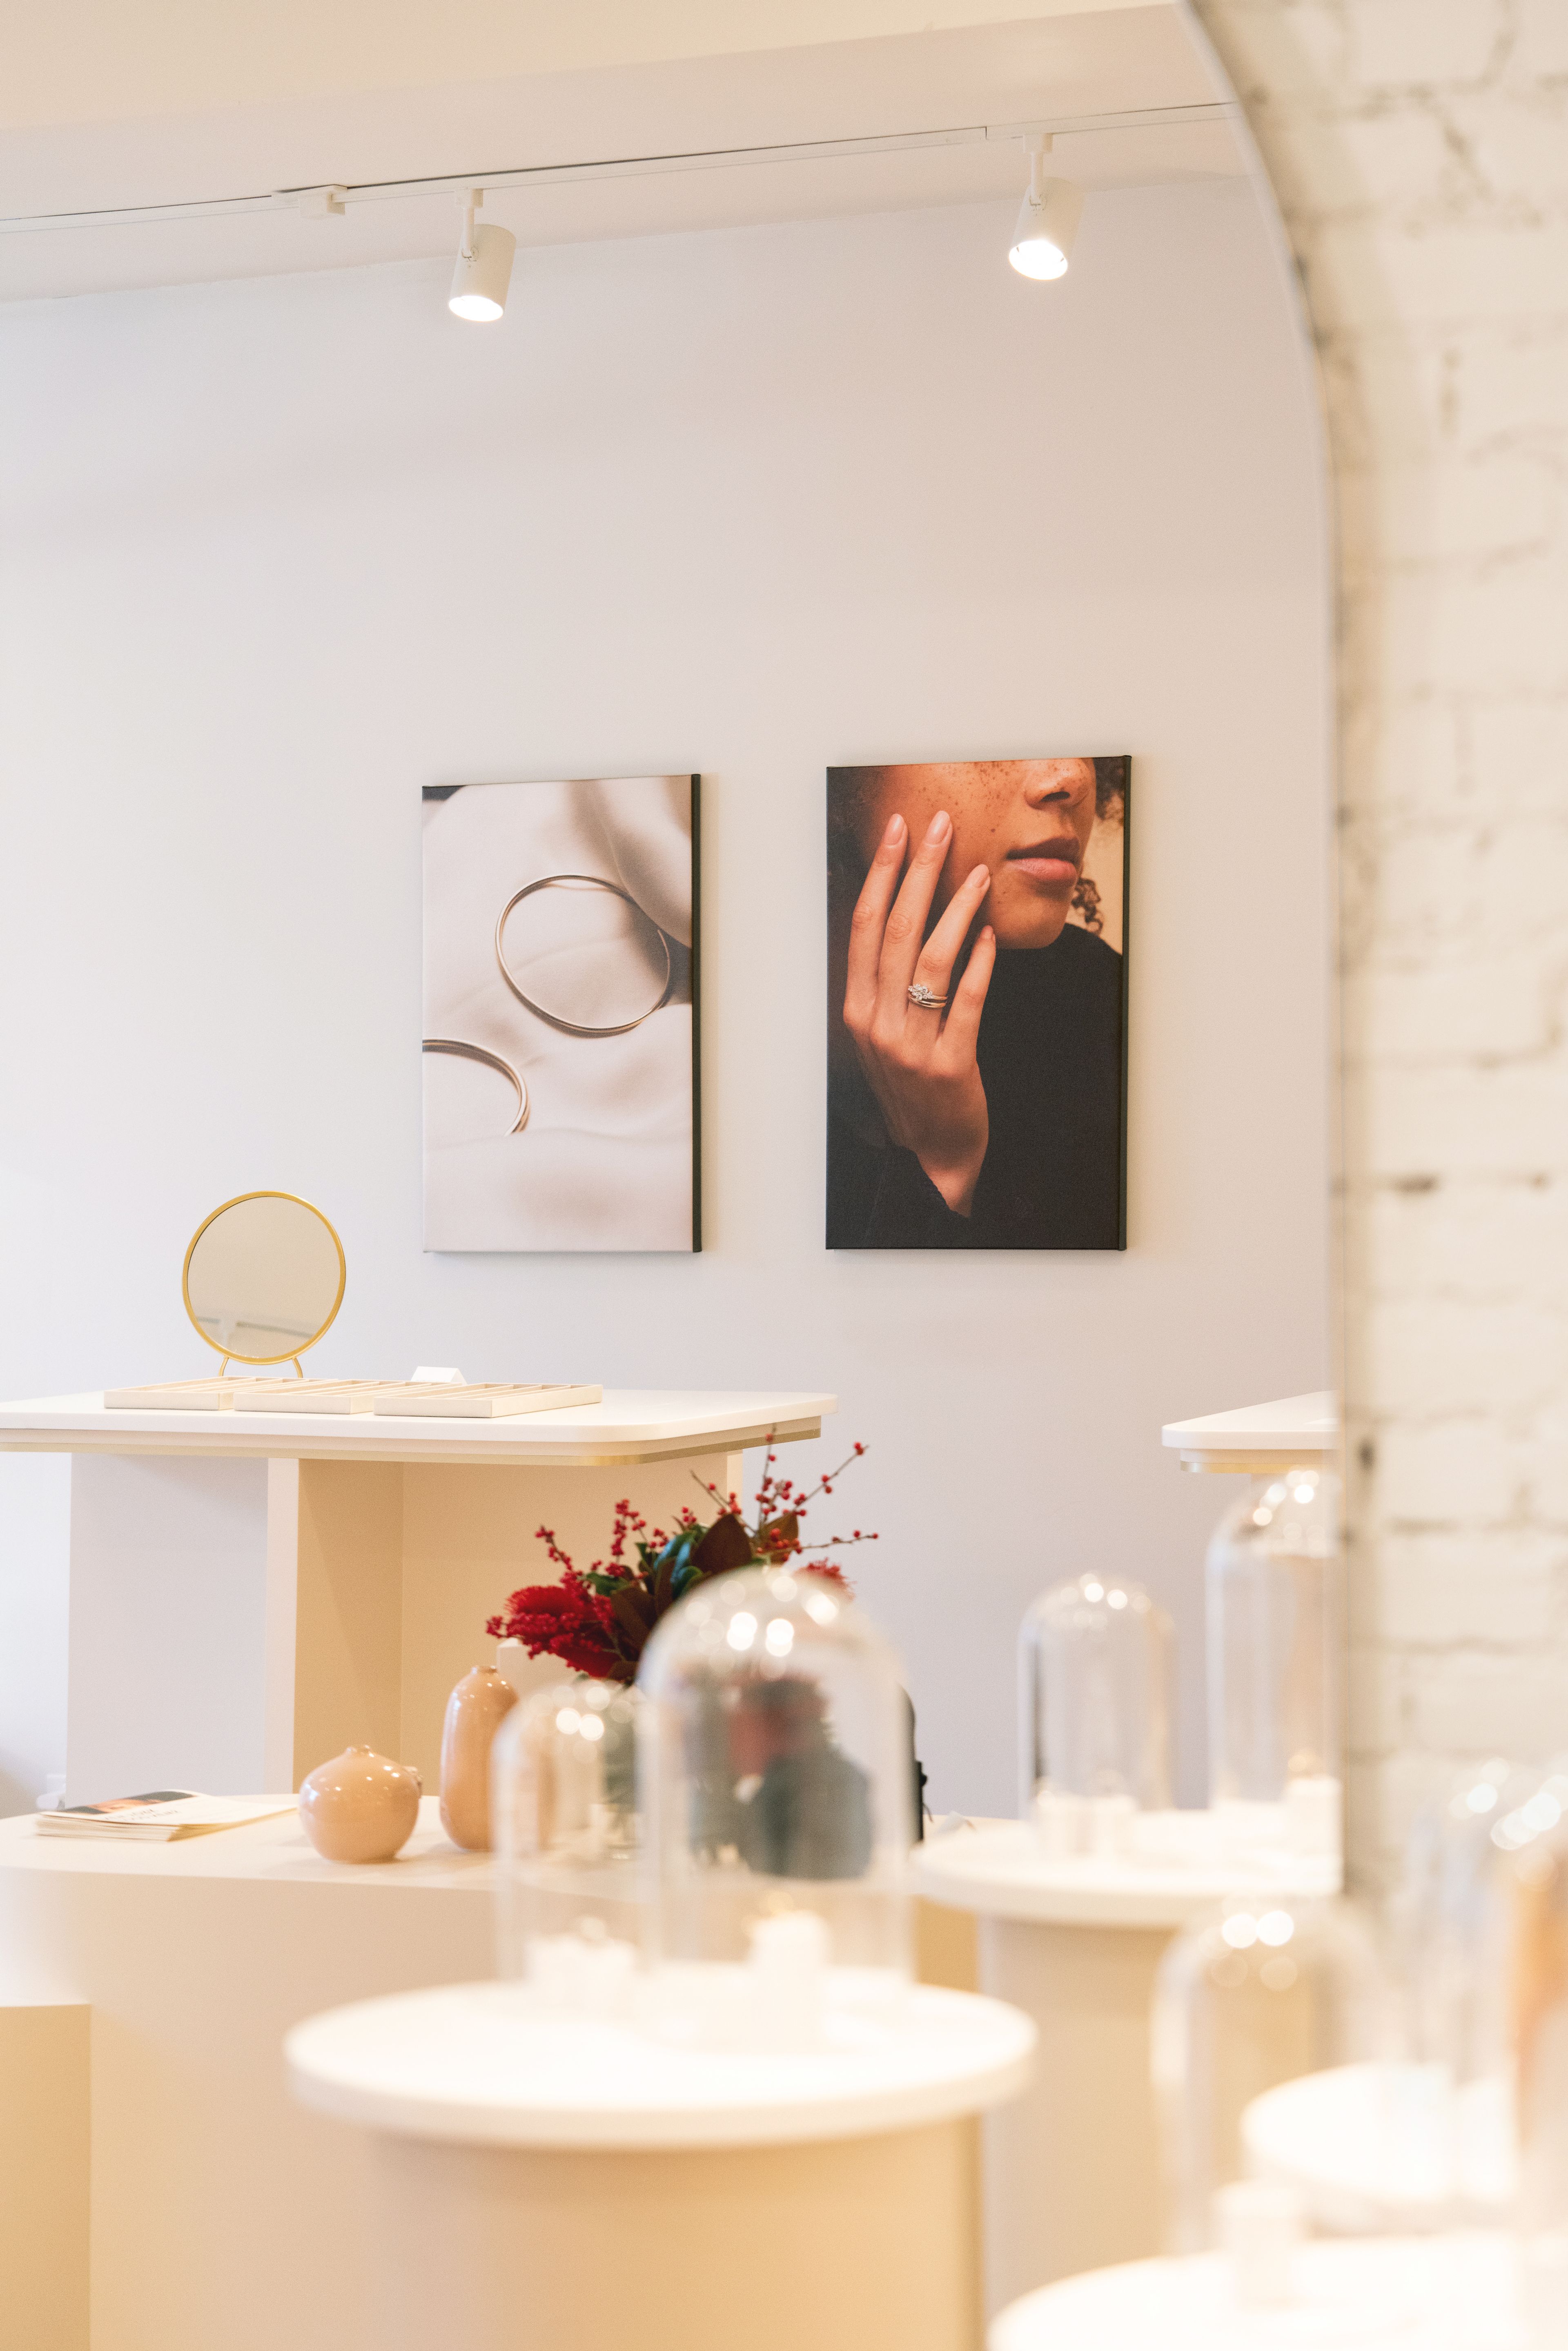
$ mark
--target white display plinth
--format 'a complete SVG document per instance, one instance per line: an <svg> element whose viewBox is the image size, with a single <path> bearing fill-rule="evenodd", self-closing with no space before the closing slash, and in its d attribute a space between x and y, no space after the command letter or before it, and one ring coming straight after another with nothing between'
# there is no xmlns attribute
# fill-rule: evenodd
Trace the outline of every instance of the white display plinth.
<svg viewBox="0 0 1568 2351"><path fill-rule="evenodd" d="M367 2313L367 2286L343 2252L361 2240L367 2167L359 2143L301 2109L288 2095L279 2044L293 2025L334 2002L470 1978L493 1963L492 1864L447 1844L430 1798L413 1838L395 1863L358 1867L324 1862L308 1844L295 1813L186 1841L126 1844L40 1836L31 1817L0 1822L0 2107L10 2129L36 2111L48 2130L29 2131L25 2174L50 2232L17 2238L21 2255L40 2244L48 2256L48 2327L16 2335L18 2350L86 2351L89 2261L93 2351L382 2351ZM0 2220L7 2263L0 2296L0 2342L23 2325L6 2230L16 2208Z"/></svg>
<svg viewBox="0 0 1568 2351"><path fill-rule="evenodd" d="M230 1794L262 1786L296 1788L308 1771L351 1743L364 1743L417 1767L434 1788L444 1701L457 1678L490 1654L484 1624L519 1583L554 1580L535 1529L553 1526L568 1553L587 1562L604 1554L616 1500L627 1493L655 1523L703 1500L694 1475L728 1493L742 1485L742 1447L816 1436L835 1399L821 1394L607 1391L601 1405L493 1421L232 1412L106 1411L99 1396L55 1397L0 1407L0 1448L73 1454L68 1527L69 1667L66 1801L77 1802L168 1785Z"/></svg>
<svg viewBox="0 0 1568 2351"><path fill-rule="evenodd" d="M1035 2034L1027 2017L975 1995L922 1988L852 2050L818 2055L681 2053L630 2028L561 2019L518 1986L486 1984L358 2006L298 2026L287 2043L290 2078L299 2097L369 2132L376 2187L367 2266L382 2282L382 2351L429 2351L446 2342L476 2351L764 2351L852 2342L881 2351L966 2351L977 2341L978 2281L967 2116L1016 2092L1027 2076Z"/></svg>
<svg viewBox="0 0 1568 2351"><path fill-rule="evenodd" d="M1218 2254L1142 2262L1070 2279L1025 2298L1000 2314L990 2328L988 2351L1525 2351L1527 2335L1520 2318L1514 2246L1505 2236L1479 2233L1423 2239L1323 2241L1303 2244L1292 2257L1292 2299L1287 2304L1251 2309L1237 2305L1229 2261Z"/></svg>
<svg viewBox="0 0 1568 2351"><path fill-rule="evenodd" d="M1271 1475L1293 1466L1331 1465L1338 1451L1341 1437L1338 1397L1330 1390L1284 1398L1167 1425L1162 1429L1163 1447L1178 1452L1183 1468L1223 1474Z"/></svg>
<svg viewBox="0 0 1568 2351"><path fill-rule="evenodd" d="M977 2112L1017 2094L1025 2085L1036 2036L1029 2019L1000 2002L963 1992L914 1986L885 2026L852 2018L841 2046L812 2053L682 2049L633 2028L560 2014L521 1986L493 1981L360 2004L297 2027L286 2046L293 2089L304 2102L342 2119L429 2138L539 2147L666 2148L777 2145L894 2132Z"/></svg>
<svg viewBox="0 0 1568 2351"><path fill-rule="evenodd" d="M1492 2225L1500 2222L1515 2192L1516 2165L1510 2086L1501 2077L1478 2081L1451 2096L1433 2070L1414 2065L1365 2064L1326 2070L1285 2083L1252 2101L1242 2113L1242 2146L1249 2174L1295 2188L1317 2227L1347 2232L1388 2234Z"/></svg>
<svg viewBox="0 0 1568 2351"><path fill-rule="evenodd" d="M1118 1857L1046 1855L1031 1824L1021 1822L986 1823L928 1839L915 1850L916 1880L925 1897L984 1917L1074 1927L1114 1927L1176 1931L1234 1892L1246 1888L1299 1898L1329 1897L1341 1890L1342 1868L1338 1856L1261 1855L1255 1851L1229 1859L1218 1855L1207 1813L1155 1815L1166 1827L1159 1851Z"/></svg>
<svg viewBox="0 0 1568 2351"><path fill-rule="evenodd" d="M977 1916L978 1988L1027 2011L1040 2028L1040 2053L1030 2089L984 2124L987 2305L993 2311L1030 2289L1074 2273L1151 2254L1161 2242L1158 2157L1150 2070L1150 2014L1156 1969L1174 1932L1205 1916L1223 1896L1255 1886L1261 1900L1333 1896L1342 1882L1337 1858L1218 1861L1207 1814L1156 1815L1161 1852L1141 1859L1047 1858L1030 1823L990 1823L927 1840L915 1854L915 1884L923 1897Z"/></svg>

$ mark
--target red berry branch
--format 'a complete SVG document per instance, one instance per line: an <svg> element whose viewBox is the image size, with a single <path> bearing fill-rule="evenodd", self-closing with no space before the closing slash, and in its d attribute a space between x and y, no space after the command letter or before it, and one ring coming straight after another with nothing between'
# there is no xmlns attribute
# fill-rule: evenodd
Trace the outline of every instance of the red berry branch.
<svg viewBox="0 0 1568 2351"><path fill-rule="evenodd" d="M608 1559L580 1571L548 1527L536 1531L559 1576L558 1582L524 1587L511 1594L503 1611L486 1622L490 1635L521 1640L531 1656L554 1655L570 1668L607 1680L632 1682L647 1639L662 1615L700 1581L748 1565L781 1565L803 1554L800 1523L811 1501L832 1493L832 1481L867 1449L857 1441L850 1456L807 1493L776 1473L777 1451L770 1437L750 1524L743 1518L737 1496L722 1494L707 1481L696 1481L718 1510L706 1524L683 1507L673 1535L653 1527L625 1499L617 1502ZM819 1557L803 1562L807 1569L849 1586L839 1566ZM831 1536L814 1548L831 1549L879 1539L856 1529L850 1537Z"/></svg>

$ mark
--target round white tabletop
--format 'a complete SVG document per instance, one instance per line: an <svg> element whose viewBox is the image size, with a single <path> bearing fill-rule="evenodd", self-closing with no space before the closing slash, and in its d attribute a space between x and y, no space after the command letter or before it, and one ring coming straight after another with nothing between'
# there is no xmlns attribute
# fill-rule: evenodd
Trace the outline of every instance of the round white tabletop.
<svg viewBox="0 0 1568 2351"><path fill-rule="evenodd" d="M1245 1891L1305 1898L1333 1896L1340 1891L1342 1873L1338 1855L1307 1858L1291 1855L1225 1861L1216 1854L1207 1813L1147 1815L1144 1826L1150 1845L1130 1855L1056 1857L1045 1855L1030 1823L989 1823L931 1837L916 1847L914 1859L915 1889L929 1901L985 1915L1049 1924L1177 1930L1228 1896Z"/></svg>
<svg viewBox="0 0 1568 2351"><path fill-rule="evenodd" d="M531 2147L625 2149L755 2147L853 2137L916 2127L982 2110L1012 2095L1028 2081L1037 2033L1029 2017L996 2000L932 1987L914 1987L884 2022L829 2007L833 2046L821 2053L779 2053L677 2048L632 2028L545 2010L524 1987L497 1981L438 1989L342 2007L297 2025L284 2043L291 2086L304 2104L345 2120L423 2138Z"/></svg>
<svg viewBox="0 0 1568 2351"><path fill-rule="evenodd" d="M988 2351L1525 2351L1512 2241L1502 2234L1477 2233L1424 2238L1325 2241L1303 2244L1293 2256L1291 2301L1284 2304L1246 2309L1235 2302L1229 2262L1221 2254L1141 2262L1071 2278L1024 2297L998 2314L988 2332Z"/></svg>
<svg viewBox="0 0 1568 2351"><path fill-rule="evenodd" d="M1367 2064L1325 2070L1287 2082L1254 2099L1242 2115L1242 2138L1249 2173L1295 2188L1317 2225L1339 2231L1381 2233L1497 2225L1513 2195L1515 2166L1508 2085L1500 2078L1481 2080L1452 2095L1429 2068Z"/></svg>

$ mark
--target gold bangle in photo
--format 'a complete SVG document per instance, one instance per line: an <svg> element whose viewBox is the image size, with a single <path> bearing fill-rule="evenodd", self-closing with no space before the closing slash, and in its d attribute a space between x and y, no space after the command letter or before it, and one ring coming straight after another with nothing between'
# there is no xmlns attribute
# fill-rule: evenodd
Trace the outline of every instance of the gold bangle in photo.
<svg viewBox="0 0 1568 2351"><path fill-rule="evenodd" d="M486 1049L466 1041L445 1039L423 1039L421 1051L466 1059L496 1071L507 1078L515 1090L517 1097L517 1114L514 1124L507 1133L513 1134L522 1132L528 1120L530 1104L527 1085L521 1074L501 1057Z"/></svg>
<svg viewBox="0 0 1568 2351"><path fill-rule="evenodd" d="M559 873L543 877L516 891L502 908L496 928L496 956L503 979L518 1001L549 1025L567 1033L585 1037L613 1036L633 1029L665 1004L674 977L673 962L666 935L624 888L601 877L572 873ZM573 1022L545 1008L523 991L506 963L503 945L505 926L509 914L523 898L559 883L580 883L620 897L653 925L666 964L664 983L655 1002L632 1020L603 1026L592 1026Z"/></svg>

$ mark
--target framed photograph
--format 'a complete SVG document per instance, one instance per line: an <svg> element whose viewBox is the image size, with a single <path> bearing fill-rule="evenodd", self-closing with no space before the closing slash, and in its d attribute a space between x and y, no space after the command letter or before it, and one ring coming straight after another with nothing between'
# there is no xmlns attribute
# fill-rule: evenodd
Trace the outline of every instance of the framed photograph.
<svg viewBox="0 0 1568 2351"><path fill-rule="evenodd" d="M828 771L829 1103L826 1239L829 1249L1121 1249L1125 1248L1129 756L1114 755L832 768Z"/></svg>
<svg viewBox="0 0 1568 2351"><path fill-rule="evenodd" d="M692 1251L700 1248L697 872L698 778L685 774L427 787L423 789L423 1245L431 1251Z"/></svg>

